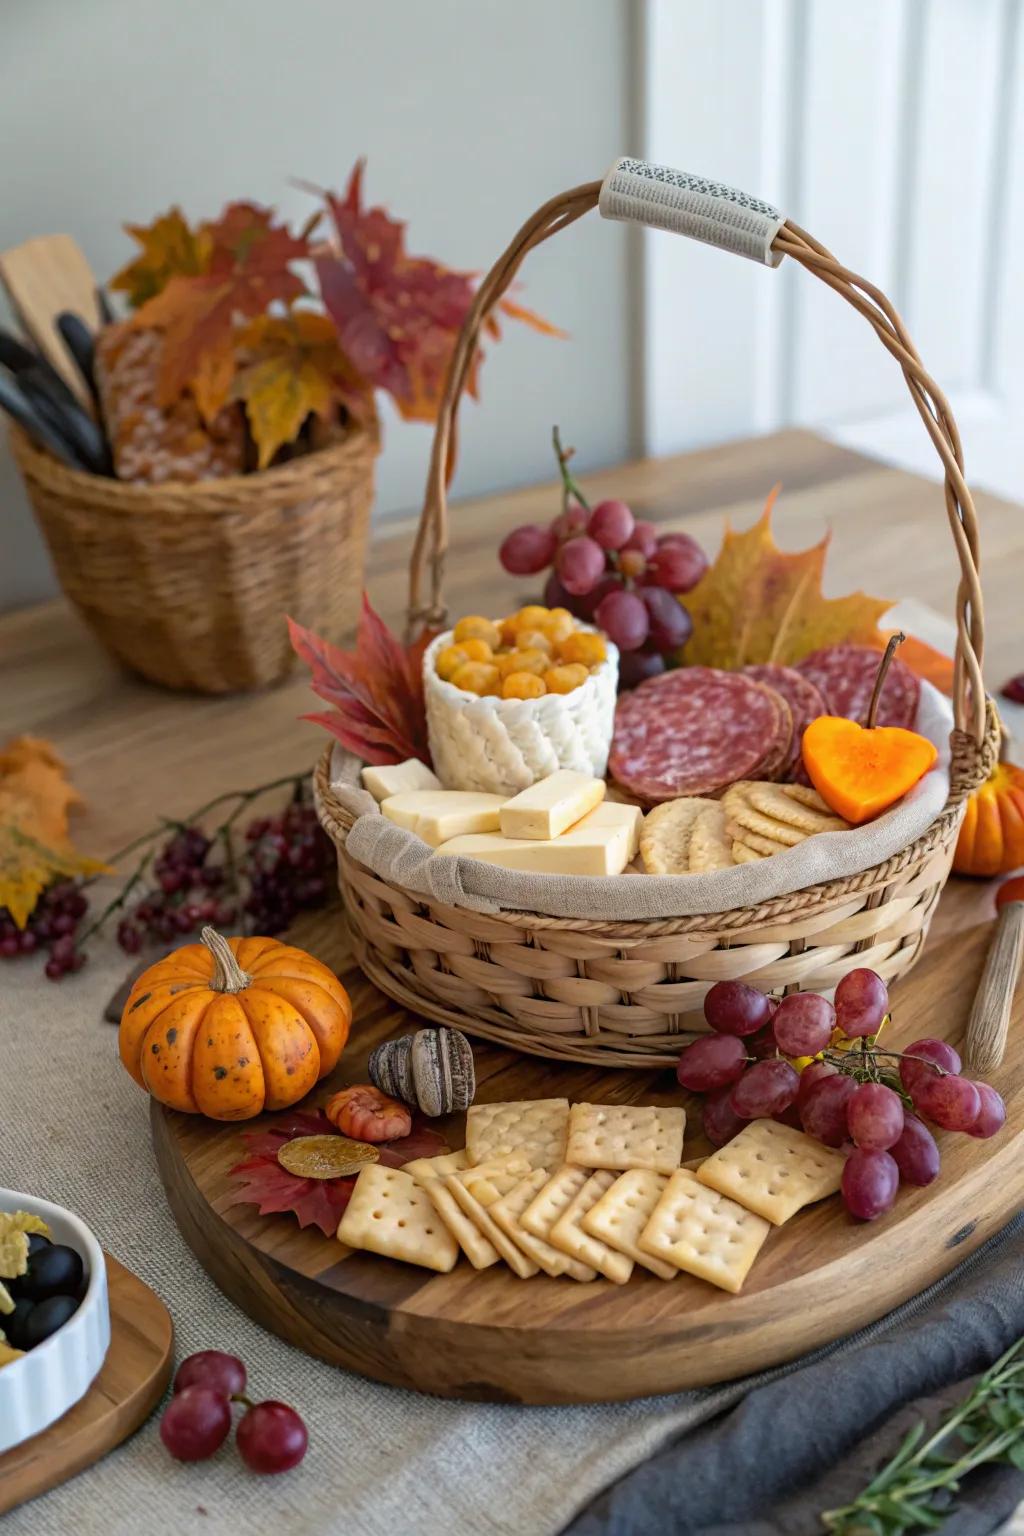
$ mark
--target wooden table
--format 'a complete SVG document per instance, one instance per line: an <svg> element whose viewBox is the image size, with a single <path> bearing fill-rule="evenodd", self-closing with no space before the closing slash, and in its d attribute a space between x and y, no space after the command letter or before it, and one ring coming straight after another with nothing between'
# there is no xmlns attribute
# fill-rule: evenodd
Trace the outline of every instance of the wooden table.
<svg viewBox="0 0 1024 1536"><path fill-rule="evenodd" d="M50 737L67 760L88 807L75 823L79 846L101 857L149 827L157 814L182 815L222 791L254 785L313 764L324 739L320 730L297 719L316 704L301 669L285 684L263 693L215 698L168 693L122 672L101 650L66 603L59 600L0 616L0 742L23 731ZM873 593L919 599L952 616L957 569L940 487L800 432L792 431L668 459L623 465L586 478L593 498L615 494L666 529L686 527L713 555L726 519L749 527L775 480L784 484L774 523L779 541L789 548L802 548L832 530L827 586L834 595L862 586ZM547 520L557 508L557 490L548 485L462 504L454 509L447 598L454 613L495 610L528 600L530 583L505 575L495 555L503 534L521 522ZM977 499L982 526L987 615L986 673L991 689L1024 665L1018 643L1020 590L1024 579L1024 524L1020 508L983 493ZM373 602L391 623L400 624L406 598L408 553L414 522L402 519L381 526L369 557L368 586Z"/></svg>

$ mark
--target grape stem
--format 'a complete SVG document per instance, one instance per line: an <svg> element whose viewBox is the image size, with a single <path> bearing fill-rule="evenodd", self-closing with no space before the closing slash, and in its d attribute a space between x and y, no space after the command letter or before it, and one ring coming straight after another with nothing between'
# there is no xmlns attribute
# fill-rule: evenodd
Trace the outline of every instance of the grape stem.
<svg viewBox="0 0 1024 1536"><path fill-rule="evenodd" d="M231 1393L229 1400L232 1402L241 1403L248 1409L252 1409L255 1405L251 1399L244 1393Z"/></svg>
<svg viewBox="0 0 1024 1536"><path fill-rule="evenodd" d="M552 430L552 441L563 485L562 499L564 512L568 509L570 497L574 497L587 513L591 510L589 503L569 470L569 462L575 452L574 448L562 448L559 426L555 425Z"/></svg>

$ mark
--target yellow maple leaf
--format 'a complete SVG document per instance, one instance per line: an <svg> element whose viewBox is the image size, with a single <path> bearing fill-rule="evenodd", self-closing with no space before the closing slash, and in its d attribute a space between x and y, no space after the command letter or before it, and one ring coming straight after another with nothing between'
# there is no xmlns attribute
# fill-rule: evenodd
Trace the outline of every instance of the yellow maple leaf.
<svg viewBox="0 0 1024 1536"><path fill-rule="evenodd" d="M763 514L750 529L737 533L727 524L720 553L696 587L679 599L693 620L693 632L682 653L683 662L733 670L754 663L793 664L819 648L842 642L885 648L885 639L877 624L893 602L859 592L835 599L823 596L821 583L830 534L811 548L797 552L780 551L771 533L771 514L780 486L771 491Z"/></svg>
<svg viewBox="0 0 1024 1536"><path fill-rule="evenodd" d="M107 286L126 293L132 308L137 308L161 292L173 276L196 276L207 270L212 250L212 239L205 225L193 230L178 207L172 207L167 213L156 218L150 226L125 225L125 230L141 246L141 253L117 272Z"/></svg>
<svg viewBox="0 0 1024 1536"><path fill-rule="evenodd" d="M235 382L234 396L244 401L252 435L258 449L260 470L267 466L281 446L294 440L307 416L313 414L328 420L342 403L356 418L365 418L371 410L369 394L342 354L334 324L327 316L312 311L294 310L283 316L259 316L247 326L237 342L242 363Z"/></svg>
<svg viewBox="0 0 1024 1536"><path fill-rule="evenodd" d="M11 741L0 755L0 906L6 906L17 926L23 929L42 891L55 879L102 872L106 865L76 853L68 838L68 814L71 807L81 803L81 798L67 780L64 765L52 745L45 740L24 736Z"/></svg>

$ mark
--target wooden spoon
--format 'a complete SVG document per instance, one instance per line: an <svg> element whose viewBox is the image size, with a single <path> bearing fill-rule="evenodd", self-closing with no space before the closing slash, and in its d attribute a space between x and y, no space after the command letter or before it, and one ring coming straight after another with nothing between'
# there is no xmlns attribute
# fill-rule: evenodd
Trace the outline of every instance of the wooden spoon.
<svg viewBox="0 0 1024 1536"><path fill-rule="evenodd" d="M991 943L968 1023L966 1037L966 1065L972 1071L983 1073L999 1066L1005 1053L1011 1009L1024 955L1024 876L1018 876L1003 883L996 897L997 915L996 931Z"/></svg>

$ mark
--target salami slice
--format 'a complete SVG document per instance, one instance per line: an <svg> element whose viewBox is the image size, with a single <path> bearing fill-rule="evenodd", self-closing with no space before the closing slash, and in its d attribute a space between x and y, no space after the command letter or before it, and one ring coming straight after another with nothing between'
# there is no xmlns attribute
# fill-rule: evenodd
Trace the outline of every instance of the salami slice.
<svg viewBox="0 0 1024 1536"><path fill-rule="evenodd" d="M654 803L689 795L715 796L736 779L770 776L787 761L793 728L789 708L779 693L742 674L695 666L674 670L649 680L619 698L609 765L613 777L640 800Z"/></svg>
<svg viewBox="0 0 1024 1536"><path fill-rule="evenodd" d="M802 763L800 745L804 728L814 719L829 712L827 701L819 687L795 668L778 664L750 664L742 669L744 674L778 692L788 704L792 717L792 740L789 755L779 776L786 780L802 775Z"/></svg>
<svg viewBox="0 0 1024 1536"><path fill-rule="evenodd" d="M797 664L797 670L819 688L827 700L830 713L865 723L882 654L870 647L847 644L829 647L812 653ZM892 660L882 691L876 721L877 725L914 728L920 695L920 680L897 655Z"/></svg>

